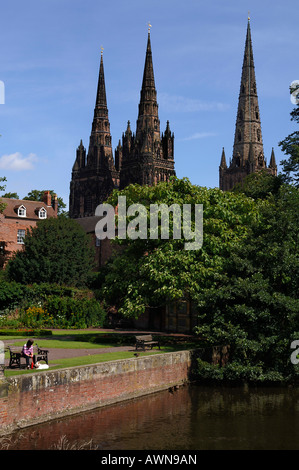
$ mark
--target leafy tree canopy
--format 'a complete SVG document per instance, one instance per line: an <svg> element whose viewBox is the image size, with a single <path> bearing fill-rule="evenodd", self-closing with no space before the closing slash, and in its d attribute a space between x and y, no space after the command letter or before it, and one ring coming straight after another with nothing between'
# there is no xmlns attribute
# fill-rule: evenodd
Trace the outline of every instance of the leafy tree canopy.
<svg viewBox="0 0 299 470"><path fill-rule="evenodd" d="M6 186L2 184L2 183L6 181L6 177L0 177L0 191L4 191L6 187ZM0 213L3 212L4 209L6 205L5 204L1 202L1 197L0 199Z"/></svg>
<svg viewBox="0 0 299 470"><path fill-rule="evenodd" d="M282 141L279 144L283 151L288 157L280 162L284 173L284 180L288 183L293 184L297 187L299 187L299 131L295 131L288 136ZM295 107L291 113L291 120L299 124L299 103L296 108Z"/></svg>
<svg viewBox="0 0 299 470"><path fill-rule="evenodd" d="M78 223L62 216L58 218L51 218L37 222L37 226L27 231L24 241L24 250L18 251L8 264L7 269L7 273L10 279L24 284L39 283L56 283L60 285L80 286L85 285L92 270L94 263L94 251L91 247L90 239Z"/></svg>
<svg viewBox="0 0 299 470"><path fill-rule="evenodd" d="M19 199L19 195L15 192L8 192L4 194L0 197L6 198L17 199Z"/></svg>
<svg viewBox="0 0 299 470"><path fill-rule="evenodd" d="M132 204L137 203L143 204L149 211L150 204L177 204L181 207L185 204L190 204L194 212L195 204L203 204L203 244L201 249L193 250L184 249L185 239L173 239L174 224L170 219L170 233L169 240L163 240L160 236L157 240L153 240L148 236L147 240L116 239L115 243L123 246L121 252L106 266L106 275L103 286L103 294L107 301L115 303L123 315L137 317L144 312L146 305L160 305L170 300L182 298L194 298L203 287L215 285L227 256L246 236L251 225L259 216L257 207L264 202L256 202L242 194L223 192L218 189L209 189L192 185L188 179L174 179L170 182L161 183L153 187L132 185L120 192L115 191L108 202L116 207L119 195L126 196L127 207ZM194 231L194 218L192 228Z"/></svg>
<svg viewBox="0 0 299 470"><path fill-rule="evenodd" d="M275 177L264 170L254 173L250 174L246 176L242 183L239 183L235 185L232 191L236 193L242 193L249 197L256 199L264 199L271 195L277 195L281 186L283 182L283 178L280 176Z"/></svg>

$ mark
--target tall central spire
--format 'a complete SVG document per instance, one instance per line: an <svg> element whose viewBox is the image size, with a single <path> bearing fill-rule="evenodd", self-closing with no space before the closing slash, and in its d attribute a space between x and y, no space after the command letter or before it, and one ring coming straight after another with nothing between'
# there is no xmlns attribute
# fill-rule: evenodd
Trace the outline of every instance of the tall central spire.
<svg viewBox="0 0 299 470"><path fill-rule="evenodd" d="M256 82L253 52L251 35L250 20L248 15L247 29L242 70L235 131L232 160L228 168L226 164L224 150L223 150L219 169L220 173L220 189L227 190L232 189L235 184L242 181L246 175L267 168L264 154L260 116ZM275 158L273 157L267 170L272 174L276 174L276 170Z"/></svg>
<svg viewBox="0 0 299 470"><path fill-rule="evenodd" d="M256 82L250 24L250 19L248 19L247 30L243 63L239 99L236 123L234 144L233 153L233 160L235 159L238 165L240 161L240 166L244 166L248 160L250 147L252 145L255 158L263 158L264 153L263 149L262 134Z"/></svg>
<svg viewBox="0 0 299 470"><path fill-rule="evenodd" d="M122 145L120 142L116 151L115 158L117 168L120 170L120 190L130 184L151 185L156 184L161 181L169 181L170 177L175 174L174 165L174 136L170 129L169 122L167 122L165 133L160 135L160 124L158 113L157 93L155 84L151 44L150 25L149 25L145 60L136 127L136 134L132 133L129 121L126 130L122 137Z"/></svg>
<svg viewBox="0 0 299 470"><path fill-rule="evenodd" d="M154 131L154 140L160 140L160 123L158 113L157 94L155 84L154 75L151 45L150 28L148 32L148 37L144 70L143 77L142 86L140 94L140 99L139 108L136 131L136 138L140 140L144 132L150 130Z"/></svg>

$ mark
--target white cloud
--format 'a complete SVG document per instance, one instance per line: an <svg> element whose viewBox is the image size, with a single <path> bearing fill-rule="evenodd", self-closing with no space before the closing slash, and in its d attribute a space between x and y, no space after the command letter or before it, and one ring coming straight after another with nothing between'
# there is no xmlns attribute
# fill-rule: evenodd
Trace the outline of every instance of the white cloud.
<svg viewBox="0 0 299 470"><path fill-rule="evenodd" d="M8 155L4 155L0 157L0 169L16 171L31 170L34 168L34 164L37 160L37 156L35 154L31 153L26 157L24 157L21 153L17 152L16 153Z"/></svg>
<svg viewBox="0 0 299 470"><path fill-rule="evenodd" d="M188 98L183 96L175 95L170 95L166 93L160 93L159 96L159 102L164 111L179 112L188 112L209 111L213 111L217 110L219 111L223 111L227 110L230 106L224 103L218 102L207 102L197 99Z"/></svg>
<svg viewBox="0 0 299 470"><path fill-rule="evenodd" d="M187 141L201 139L203 138L216 136L216 134L215 133L207 132L198 132L188 137L186 137L179 140L183 141Z"/></svg>

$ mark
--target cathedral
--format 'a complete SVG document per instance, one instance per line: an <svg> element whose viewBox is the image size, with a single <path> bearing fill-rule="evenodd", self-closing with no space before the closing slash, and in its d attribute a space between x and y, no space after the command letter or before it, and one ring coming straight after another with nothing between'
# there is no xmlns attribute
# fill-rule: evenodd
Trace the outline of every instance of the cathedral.
<svg viewBox="0 0 299 470"><path fill-rule="evenodd" d="M70 185L70 196L69 209L70 217L76 219L94 216L96 207L107 200L113 189L122 189L131 184L152 185L162 181L169 181L170 176L175 175L174 162L174 136L170 129L168 120L164 133L160 134L160 124L158 112L157 93L155 85L150 35L149 29L144 70L136 129L136 134L132 133L130 124L128 120L127 128L118 144L113 157L104 75L103 52L101 58L95 107L88 152L81 141L77 149L76 158L72 171L72 177Z"/></svg>
<svg viewBox="0 0 299 470"><path fill-rule="evenodd" d="M277 167L273 147L268 167L264 155L258 98L251 35L250 20L248 17L248 22L243 63L235 132L232 158L227 167L225 152L223 147L219 169L219 188L226 191L232 189L236 183L240 183L247 175L263 170L275 176L277 175Z"/></svg>
<svg viewBox="0 0 299 470"><path fill-rule="evenodd" d="M122 189L130 184L153 185L161 181L169 181L170 177L175 174L174 163L174 136L167 121L165 132L161 134L153 65L150 33L149 29L137 121L135 134L131 129L130 120L113 154L104 75L103 52L102 50L94 115L89 143L88 152L81 141L77 149L75 162L73 166L70 187L69 213L72 219L93 218L97 206L107 200L113 189ZM247 175L263 170L276 176L277 167L273 148L268 166L264 154L261 125L251 36L250 19L248 18L247 30L238 105L232 158L227 165L224 147L222 152L219 170L219 186L221 190L230 191L236 183L240 183Z"/></svg>

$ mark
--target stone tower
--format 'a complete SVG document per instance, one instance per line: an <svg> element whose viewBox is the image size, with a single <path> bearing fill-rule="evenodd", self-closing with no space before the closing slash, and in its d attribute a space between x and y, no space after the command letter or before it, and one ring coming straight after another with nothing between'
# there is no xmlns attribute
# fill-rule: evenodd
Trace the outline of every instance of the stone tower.
<svg viewBox="0 0 299 470"><path fill-rule="evenodd" d="M72 171L72 179L70 185L70 195L69 212L71 218L76 218L93 216L98 205L106 200L114 188L119 186L119 173L116 171L114 163L108 114L104 73L103 54L102 50L101 57L99 75L94 115L89 143L88 156L81 140L79 147L77 148L76 159Z"/></svg>
<svg viewBox="0 0 299 470"><path fill-rule="evenodd" d="M277 166L275 160L274 150L272 149L269 165L267 166L263 148L262 134L255 73L250 24L250 20L248 17L248 21L243 64L235 131L233 151L233 155L229 165L227 167L225 152L223 147L219 169L219 187L223 190L231 190L235 184L241 182L247 175L263 169L271 174L276 176L277 172Z"/></svg>
<svg viewBox="0 0 299 470"><path fill-rule="evenodd" d="M155 85L151 46L150 33L149 29L144 70L140 99L138 117L136 127L136 135L132 133L129 121L125 132L122 137L122 144L120 141L115 153L116 169L120 170L120 190L130 184L151 185L158 183L160 181L168 181L171 175L175 175L174 164L174 135L171 133L168 120L164 134L160 135L160 123L158 113L157 93Z"/></svg>
<svg viewBox="0 0 299 470"><path fill-rule="evenodd" d="M129 121L125 132L115 151L115 163L113 157L104 75L103 52L101 56L96 102L87 156L82 141L77 149L76 159L72 171L72 177L70 185L70 195L69 212L71 218L94 217L96 207L107 199L114 188L122 189L132 183L153 185L161 181L168 181L171 175L175 175L174 164L174 136L170 129L168 120L164 134L160 135L160 123L158 115L157 93L155 85L150 36L149 30L142 86L141 90L136 135L132 133Z"/></svg>

